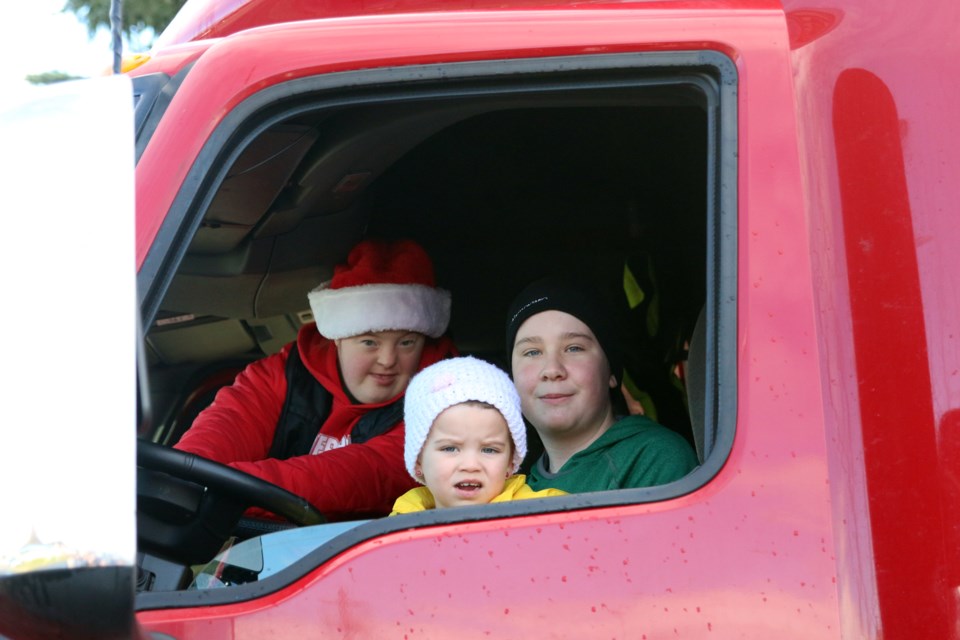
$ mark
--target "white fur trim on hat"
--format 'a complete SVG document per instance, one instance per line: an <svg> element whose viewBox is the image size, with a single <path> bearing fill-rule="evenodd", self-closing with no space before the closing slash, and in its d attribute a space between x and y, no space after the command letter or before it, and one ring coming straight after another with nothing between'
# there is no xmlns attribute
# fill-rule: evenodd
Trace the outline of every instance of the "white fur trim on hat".
<svg viewBox="0 0 960 640"><path fill-rule="evenodd" d="M522 417L520 399L512 381L506 373L494 365L479 359L467 356L443 360L424 369L414 376L406 390L404 404L405 432L404 460L407 470L415 480L422 482L415 474L415 466L433 424L439 414L449 407L469 401L481 401L496 407L505 419L514 444L514 450L511 473L516 473L527 452L526 428Z"/></svg>
<svg viewBox="0 0 960 640"><path fill-rule="evenodd" d="M307 295L319 333L330 339L340 339L377 331L398 330L415 331L435 338L441 336L447 328L450 317L451 299L449 291L417 284L372 284L330 289L329 281L322 284Z"/></svg>

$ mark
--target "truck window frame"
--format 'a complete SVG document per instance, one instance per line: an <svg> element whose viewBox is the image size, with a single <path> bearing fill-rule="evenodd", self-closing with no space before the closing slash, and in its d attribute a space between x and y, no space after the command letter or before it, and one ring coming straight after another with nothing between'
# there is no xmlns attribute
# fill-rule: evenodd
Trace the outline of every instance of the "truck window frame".
<svg viewBox="0 0 960 640"><path fill-rule="evenodd" d="M702 465L683 478L667 485L574 495L543 501L522 501L451 510L437 510L369 521L333 538L277 574L259 582L215 591L142 593L137 596L137 610L215 605L254 599L283 588L357 544L406 529L665 501L692 493L707 484L723 466L732 447L736 427L737 261L737 112L738 76L736 65L723 53L711 50L603 54L409 66L335 73L287 81L260 90L233 109L214 131L194 163L137 276L139 300L144 326L149 326L218 185L245 144L270 127L301 112L404 100L438 100L471 95L548 92L594 88L660 86L671 79L699 90L704 96L708 126L706 286L705 398L705 431L712 446Z"/></svg>

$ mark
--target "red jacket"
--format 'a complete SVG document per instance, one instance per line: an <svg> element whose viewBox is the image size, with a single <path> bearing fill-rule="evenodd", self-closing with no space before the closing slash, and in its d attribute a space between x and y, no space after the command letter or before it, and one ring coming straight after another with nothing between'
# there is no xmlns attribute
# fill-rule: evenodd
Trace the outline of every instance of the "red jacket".
<svg viewBox="0 0 960 640"><path fill-rule="evenodd" d="M403 456L404 430L402 422L386 433L361 444L352 444L313 455L296 456L285 460L267 459L286 394L285 366L288 352L296 343L305 367L332 395L331 411L319 432L339 439L348 434L366 412L391 404L402 394L378 404L352 404L342 386L338 370L335 344L317 332L315 325L309 324L300 329L296 342L286 345L280 352L252 363L239 374L232 385L222 388L211 405L198 416L176 447L231 466L266 480L307 499L331 521L388 514L396 498L416 485L405 469ZM420 369L457 353L449 338L427 339L421 359Z"/></svg>

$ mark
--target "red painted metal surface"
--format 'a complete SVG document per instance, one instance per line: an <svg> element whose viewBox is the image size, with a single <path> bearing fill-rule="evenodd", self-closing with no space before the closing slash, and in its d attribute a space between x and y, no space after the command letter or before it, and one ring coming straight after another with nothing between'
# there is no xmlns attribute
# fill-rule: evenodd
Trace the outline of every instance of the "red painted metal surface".
<svg viewBox="0 0 960 640"><path fill-rule="evenodd" d="M798 101L798 127L812 247L827 438L837 546L840 605L847 637L958 638L958 593L956 472L960 463L951 413L960 403L958 294L949 274L957 271L960 230L951 219L957 196L956 172L960 162L960 125L950 114L960 95L953 63L960 49L949 33L960 16L955 3L931 2L923 16L905 20L904 3L889 0L873 3L833 2L814 12L796 2L785 2L791 32Z"/></svg>
<svg viewBox="0 0 960 640"><path fill-rule="evenodd" d="M345 19L264 29L214 42L196 62L138 165L138 265L142 260L194 156L229 109L259 89L286 79L333 71L431 62L664 49L716 49L727 53L739 68L739 154L738 413L735 446L719 475L692 495L659 503L428 528L389 535L355 547L279 593L236 605L139 613L143 627L183 638L256 638L330 634L349 637L509 637L519 629L561 629L565 637L958 638L958 492L955 485L960 454L960 297L955 279L960 232L956 219L960 86L952 63L960 54L953 33L960 11L953 0L930 1L920 13L901 0L826 1L814 9L786 0L784 10L733 3L642 3L569 11L542 10ZM177 67L160 52L144 71ZM280 48L284 56L259 55Z"/></svg>
<svg viewBox="0 0 960 640"><path fill-rule="evenodd" d="M189 41L221 37L259 26L324 18L426 12L476 11L481 10L557 8L571 3L552 0L513 0L509 2L497 0L379 0L360 2L350 0L190 0L181 10L176 19L163 33L157 41L162 46L184 43ZM746 9L769 8L776 5L769 0L738 1L734 0L702 0L697 3L705 9L730 8ZM646 8L691 6L691 1L662 0L644 2ZM593 2L592 7L607 5L612 7L623 6L615 2Z"/></svg>
<svg viewBox="0 0 960 640"><path fill-rule="evenodd" d="M940 484L925 331L909 199L906 185L898 115L891 94L879 77L863 69L845 69L837 78L833 111L837 150L851 306L865 457L871 461L866 469L873 530L875 563L887 569L878 576L878 597L885 631L899 638L912 631L925 638L948 637L947 616L929 616L931 608L950 610L947 590L935 581L945 553L940 512ZM902 424L910 424L910 456L904 456ZM911 398L911 402L890 402L897 397ZM908 555L910 563L896 561Z"/></svg>

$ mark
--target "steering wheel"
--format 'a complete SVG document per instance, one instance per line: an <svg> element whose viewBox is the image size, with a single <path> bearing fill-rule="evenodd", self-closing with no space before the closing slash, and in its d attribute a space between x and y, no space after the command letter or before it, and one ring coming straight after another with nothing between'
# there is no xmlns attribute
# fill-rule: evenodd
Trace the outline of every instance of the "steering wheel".
<svg viewBox="0 0 960 640"><path fill-rule="evenodd" d="M223 545L248 507L256 506L280 516L299 526L326 523L326 518L306 500L271 483L228 466L196 455L147 441L137 439L137 522L141 549L187 565L208 561Z"/></svg>

